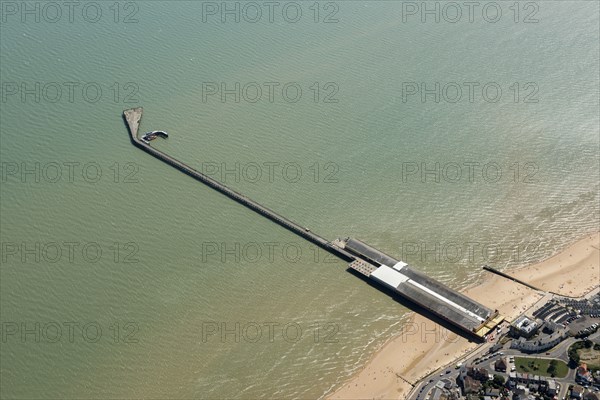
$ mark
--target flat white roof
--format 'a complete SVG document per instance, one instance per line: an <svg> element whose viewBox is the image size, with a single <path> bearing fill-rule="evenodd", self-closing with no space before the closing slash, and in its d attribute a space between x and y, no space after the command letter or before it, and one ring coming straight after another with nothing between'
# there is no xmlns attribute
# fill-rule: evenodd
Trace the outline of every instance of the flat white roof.
<svg viewBox="0 0 600 400"><path fill-rule="evenodd" d="M394 269L398 271L399 271L404 267L408 265L408 264L402 261L400 261L394 265L393 268Z"/></svg>
<svg viewBox="0 0 600 400"><path fill-rule="evenodd" d="M403 283L409 284L414 286L440 300L449 306L459 310L459 311L472 317L481 322L483 322L485 319L481 317L443 296L431 289L411 279L394 268L402 262L398 262L393 268L391 268L383 264L370 274L371 277L389 287L396 289Z"/></svg>
<svg viewBox="0 0 600 400"><path fill-rule="evenodd" d="M395 289L403 282L407 281L408 277L389 267L385 265L382 265L373 272L372 272L370 276L384 284Z"/></svg>
<svg viewBox="0 0 600 400"><path fill-rule="evenodd" d="M481 322L485 321L485 319L481 317L474 313L450 300L431 289L413 280L409 280L408 283L413 285L439 299L445 303L461 311L462 312L467 314Z"/></svg>

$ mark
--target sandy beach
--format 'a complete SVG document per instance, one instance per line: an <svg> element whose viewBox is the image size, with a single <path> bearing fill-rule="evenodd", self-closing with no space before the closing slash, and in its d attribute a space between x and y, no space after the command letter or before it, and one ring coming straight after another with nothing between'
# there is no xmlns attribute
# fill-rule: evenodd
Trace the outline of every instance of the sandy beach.
<svg viewBox="0 0 600 400"><path fill-rule="evenodd" d="M404 399L412 387L407 381L414 383L439 367L455 361L479 345L455 334L418 314L414 313L410 321L398 335L385 344L358 373L327 398L334 399ZM586 236L554 256L539 263L506 272L545 291L574 297L583 295L599 285L600 279L600 233L593 233ZM494 274L488 272L481 283L462 292L492 309L498 309L510 322L518 315L533 306L544 297L541 293Z"/></svg>

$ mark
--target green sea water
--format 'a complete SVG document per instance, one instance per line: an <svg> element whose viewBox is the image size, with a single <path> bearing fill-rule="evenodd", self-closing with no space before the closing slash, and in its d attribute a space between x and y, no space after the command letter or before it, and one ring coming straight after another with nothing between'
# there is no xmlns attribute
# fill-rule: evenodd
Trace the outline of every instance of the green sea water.
<svg viewBox="0 0 600 400"><path fill-rule="evenodd" d="M384 1L282 2L269 21L268 7L259 2L262 18L249 3L168 1L81 2L70 20L63 3L60 16L45 2L26 2L32 13L23 12L21 2L2 2L0 34L0 160L2 164L0 199L2 256L0 274L0 396L10 398L320 398L336 388L361 367L378 347L401 330L410 310L346 271L346 266L287 231L131 146L121 115L123 109L143 105L142 131L166 129L171 137L152 144L327 238L356 236L457 289L480 281L482 263L507 269L545 258L599 226L599 5L592 1L494 2L502 14L495 23L494 7L474 10L472 23L463 2L460 20L446 2L427 2L430 10L439 7L439 20L418 10L424 3ZM239 94L213 94L216 88L234 89L239 82ZM234 11L222 23L220 6ZM466 82L474 88L471 102Z"/></svg>

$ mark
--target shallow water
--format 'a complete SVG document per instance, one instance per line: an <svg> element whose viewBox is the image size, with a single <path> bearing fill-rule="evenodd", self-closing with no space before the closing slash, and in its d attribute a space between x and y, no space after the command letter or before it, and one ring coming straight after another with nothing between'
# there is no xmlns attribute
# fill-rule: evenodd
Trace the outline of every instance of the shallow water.
<svg viewBox="0 0 600 400"><path fill-rule="evenodd" d="M451 23L405 15L400 3L385 1L319 3L317 23L312 2L298 2L304 14L296 24L276 15L259 23L220 21L219 15L202 15L202 3L151 1L120 4L116 23L113 3L98 3L104 14L96 24L81 19L37 22L8 15L0 28L2 96L0 150L3 169L0 210L2 218L1 316L4 336L1 348L2 396L14 398L317 398L352 375L384 341L400 330L409 310L345 271L346 266L288 232L131 146L120 114L125 107L144 106L142 130L167 129L171 138L154 145L328 238L354 236L399 257L456 289L480 280L482 263L507 268L542 259L598 226L598 66L598 4L594 2L538 2L537 23L523 23L530 10L522 8L517 24L507 2L499 2L503 17L495 24L479 18ZM486 101L479 89L470 103L465 81L502 89L498 102ZM440 100L407 94L411 83L440 84ZM233 88L240 82L240 102L231 95L210 94L214 83ZM39 98L21 93L22 85L33 89L40 82ZM456 85L463 90L461 100L451 103ZM322 23L337 7L336 22ZM297 102L290 102L297 86L303 90ZM77 83L70 102L67 82ZM62 98L56 100L54 83L62 88ZM253 102L257 85L263 92L260 100ZM138 22L122 22L131 11ZM272 103L268 96L269 84L274 88ZM98 85L103 93L93 102Z"/></svg>

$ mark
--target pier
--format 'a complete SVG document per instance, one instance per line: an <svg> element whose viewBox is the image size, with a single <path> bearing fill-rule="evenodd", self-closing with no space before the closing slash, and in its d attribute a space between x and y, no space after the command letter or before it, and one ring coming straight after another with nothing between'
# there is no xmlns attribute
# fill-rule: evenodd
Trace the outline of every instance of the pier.
<svg viewBox="0 0 600 400"><path fill-rule="evenodd" d="M416 270L411 266L357 239L347 238L338 245L357 257L357 259L349 265L350 268L372 279L393 292L407 299L450 324L481 339L504 320L503 316L481 304Z"/></svg>
<svg viewBox="0 0 600 400"><path fill-rule="evenodd" d="M258 203L182 162L173 158L165 153L150 146L149 141L145 142L138 138L139 127L143 112L141 107L123 111L123 115L128 127L130 138L133 144L151 155L179 170L225 195L235 201L280 225L281 226L339 257L346 261L352 261L355 259L351 254L308 229L284 217L270 209Z"/></svg>
<svg viewBox="0 0 600 400"><path fill-rule="evenodd" d="M143 111L142 107L125 110L123 114L132 144L149 154L223 194L233 200L349 263L348 268L389 291L406 299L449 324L470 335L481 339L504 319L500 314L414 269L406 263L382 252L357 239L351 238L328 240L309 229L292 221L180 161L151 146L149 141L159 137L166 139L169 135L164 131L154 131L146 133L140 140L138 133Z"/></svg>

